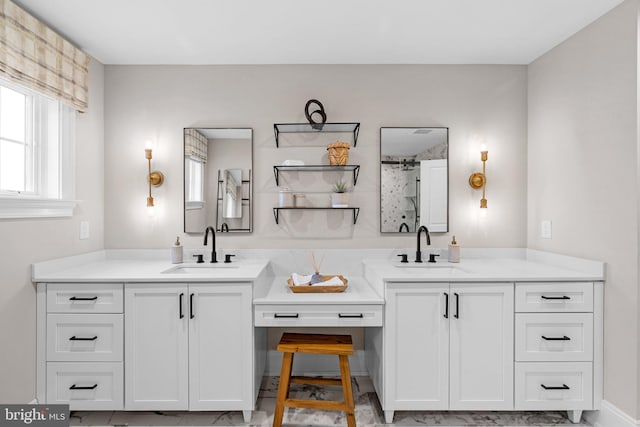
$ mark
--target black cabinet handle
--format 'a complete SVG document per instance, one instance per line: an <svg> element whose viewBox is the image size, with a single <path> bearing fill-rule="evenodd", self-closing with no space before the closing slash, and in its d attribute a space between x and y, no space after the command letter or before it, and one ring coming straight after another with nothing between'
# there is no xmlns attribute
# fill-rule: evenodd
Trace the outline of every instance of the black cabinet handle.
<svg viewBox="0 0 640 427"><path fill-rule="evenodd" d="M179 298L179 317L180 319L184 318L183 305L183 301L184 293L180 293Z"/></svg>
<svg viewBox="0 0 640 427"><path fill-rule="evenodd" d="M288 314L283 314L275 313L274 316L274 318L298 318L300 314L296 313Z"/></svg>
<svg viewBox="0 0 640 427"><path fill-rule="evenodd" d="M551 337L541 336L544 340L551 341L566 341L571 340L571 338L566 336L560 337Z"/></svg>
<svg viewBox="0 0 640 427"><path fill-rule="evenodd" d="M354 314L347 314L339 313L338 316L340 318L363 318L363 314L362 313Z"/></svg>
<svg viewBox="0 0 640 427"><path fill-rule="evenodd" d="M444 294L445 298L445 309L444 318L448 318L449 316L449 294L445 292Z"/></svg>
<svg viewBox="0 0 640 427"><path fill-rule="evenodd" d="M97 340L98 337L96 336L90 337L92 338L84 337L79 337L73 336L68 339L71 341L92 341Z"/></svg>
<svg viewBox="0 0 640 427"><path fill-rule="evenodd" d="M88 297L79 297L73 296L68 299L71 301L94 301L98 299L98 296Z"/></svg>
<svg viewBox="0 0 640 427"><path fill-rule="evenodd" d="M74 384L69 387L70 390L92 390L97 388L98 384L94 384L93 386L76 386L76 384Z"/></svg>
<svg viewBox="0 0 640 427"><path fill-rule="evenodd" d="M547 386L543 384L541 384L541 387L546 390L568 390L571 388L565 384L564 384L561 386Z"/></svg>
<svg viewBox="0 0 640 427"><path fill-rule="evenodd" d="M195 316L193 306L194 293L191 293L190 296L190 307L189 305L190 313L190 319L193 319Z"/></svg>
<svg viewBox="0 0 640 427"><path fill-rule="evenodd" d="M456 311L454 315L454 318L458 319L459 317L459 295L458 293L454 293L454 294L456 301Z"/></svg>
<svg viewBox="0 0 640 427"><path fill-rule="evenodd" d="M568 296L551 297L545 296L546 295L541 295L541 298L547 300L569 300L572 299Z"/></svg>

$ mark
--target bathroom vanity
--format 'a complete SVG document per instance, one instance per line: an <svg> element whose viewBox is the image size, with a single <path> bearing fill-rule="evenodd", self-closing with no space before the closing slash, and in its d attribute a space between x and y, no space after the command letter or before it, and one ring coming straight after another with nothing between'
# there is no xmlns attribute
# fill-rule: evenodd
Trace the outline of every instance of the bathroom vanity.
<svg viewBox="0 0 640 427"><path fill-rule="evenodd" d="M467 251L461 263L398 263L395 251L328 251L332 271L348 272L349 287L342 293L292 294L285 279L308 256L291 251L236 251L238 262L227 264L169 264L166 251L104 251L35 264L32 277L37 286L37 399L43 403L70 403L71 410L240 410L249 422L267 362L267 327L363 327L366 368L373 381L388 423L398 410L567 410L571 419L577 423L583 410L598 409L602 398L602 313L604 264L524 249Z"/></svg>

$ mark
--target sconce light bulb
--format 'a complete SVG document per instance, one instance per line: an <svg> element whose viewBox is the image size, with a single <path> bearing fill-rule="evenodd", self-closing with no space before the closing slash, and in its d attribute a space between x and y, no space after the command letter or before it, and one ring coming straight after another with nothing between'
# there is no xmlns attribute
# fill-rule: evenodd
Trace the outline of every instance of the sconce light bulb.
<svg viewBox="0 0 640 427"><path fill-rule="evenodd" d="M153 147L153 141L150 139L146 139L145 142L145 150L151 150Z"/></svg>
<svg viewBox="0 0 640 427"><path fill-rule="evenodd" d="M147 213L149 217L154 217L155 215L155 207L153 206L148 206L147 209Z"/></svg>
<svg viewBox="0 0 640 427"><path fill-rule="evenodd" d="M483 143L483 144L480 145L480 150L481 152L485 152L488 151L487 146L487 145Z"/></svg>

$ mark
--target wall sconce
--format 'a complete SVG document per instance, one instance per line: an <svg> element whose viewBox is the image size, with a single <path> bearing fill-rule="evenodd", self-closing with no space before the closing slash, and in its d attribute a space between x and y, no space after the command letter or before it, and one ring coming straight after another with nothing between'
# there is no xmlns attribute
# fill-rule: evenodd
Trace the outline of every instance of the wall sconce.
<svg viewBox="0 0 640 427"><path fill-rule="evenodd" d="M469 179L469 183L472 188L476 189L482 189L482 197L480 201L480 208L485 209L487 208L487 201L485 197L486 179L486 163L488 156L488 151L486 145L482 144L480 147L481 154L482 168L482 172L475 172L470 175Z"/></svg>
<svg viewBox="0 0 640 427"><path fill-rule="evenodd" d="M146 141L145 150L146 158L148 162L148 176L147 178L149 186L149 194L147 198L147 210L149 215L152 216L154 213L154 200L152 196L152 186L158 187L162 185L164 181L164 176L161 172L157 171L152 171L151 168L152 150L150 141Z"/></svg>

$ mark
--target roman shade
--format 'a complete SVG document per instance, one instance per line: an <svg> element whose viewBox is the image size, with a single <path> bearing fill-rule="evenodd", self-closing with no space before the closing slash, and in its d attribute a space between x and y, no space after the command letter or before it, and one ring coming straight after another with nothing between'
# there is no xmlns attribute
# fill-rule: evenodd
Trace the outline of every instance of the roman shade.
<svg viewBox="0 0 640 427"><path fill-rule="evenodd" d="M201 161L206 164L207 158L207 152L208 142L207 138L195 129L185 129L185 156L189 157L195 160Z"/></svg>
<svg viewBox="0 0 640 427"><path fill-rule="evenodd" d="M46 25L9 0L0 0L0 75L64 102L80 112L86 112L88 105L88 66L91 58L55 32Z"/></svg>

